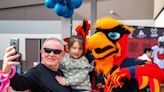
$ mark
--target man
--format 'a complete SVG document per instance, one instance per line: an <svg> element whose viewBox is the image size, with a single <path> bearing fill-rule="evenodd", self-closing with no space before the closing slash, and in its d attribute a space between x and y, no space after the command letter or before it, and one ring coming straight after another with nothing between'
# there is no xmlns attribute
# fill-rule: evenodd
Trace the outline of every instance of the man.
<svg viewBox="0 0 164 92"><path fill-rule="evenodd" d="M27 73L20 75L16 73L13 78L10 79L10 84L12 87L14 89L18 91L23 91L28 89L32 91L33 92L71 92L71 88L69 87L62 86L56 81L55 77L56 75L61 76L63 76L63 74L59 69L59 65L61 60L64 56L64 47L62 43L59 39L53 38L48 38L44 43L41 49L41 53L42 61L40 64L33 68L27 71ZM12 73L11 68L13 64L19 64L19 62L13 62L13 60L21 56L18 54L14 55L15 51L14 47L12 46L11 46L6 49L6 50L3 63L3 68L2 70L6 73Z"/></svg>
<svg viewBox="0 0 164 92"><path fill-rule="evenodd" d="M155 63L162 69L164 70L164 36L159 36L158 41L158 45L156 45L152 47L153 53L152 53L154 61L153 59L154 64Z"/></svg>

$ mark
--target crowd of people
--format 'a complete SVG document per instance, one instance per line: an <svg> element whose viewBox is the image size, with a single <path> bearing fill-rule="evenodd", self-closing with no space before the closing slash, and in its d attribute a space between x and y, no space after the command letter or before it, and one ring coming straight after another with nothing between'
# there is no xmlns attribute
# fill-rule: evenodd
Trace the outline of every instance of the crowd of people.
<svg viewBox="0 0 164 92"><path fill-rule="evenodd" d="M25 73L21 75L17 73L15 73L13 77L10 80L10 84L14 90L18 91L22 91L29 90L32 92L91 92L92 88L91 87L91 83L89 73L94 70L94 66L90 65L88 60L85 56L85 44L84 39L80 36L74 35L70 37L66 47L67 52L65 51L64 46L64 45L61 40L58 39L53 37L49 38L44 42L40 51L42 59L42 60L39 64L34 67L30 69ZM164 70L164 36L160 36L158 39L158 45L156 45L151 48L145 48L144 53L143 55L138 57L139 60L149 61L156 64L162 69ZM20 57L20 54L15 54L16 50L15 51L14 46L10 46L6 49L3 61L2 71L7 74L11 74L13 71L12 66L14 65L18 65L21 63L19 62L14 62L15 59Z"/></svg>

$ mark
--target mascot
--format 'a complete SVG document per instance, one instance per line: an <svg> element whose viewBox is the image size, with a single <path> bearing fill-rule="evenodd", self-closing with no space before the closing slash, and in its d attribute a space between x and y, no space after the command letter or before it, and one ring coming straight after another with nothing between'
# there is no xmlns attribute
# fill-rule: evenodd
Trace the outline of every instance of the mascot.
<svg viewBox="0 0 164 92"><path fill-rule="evenodd" d="M97 89L101 92L146 92L144 91L151 92L160 92L160 82L162 82L164 78L164 72L155 64L148 63L145 61L136 61L135 59L131 58L127 58L127 42L128 36L134 29L125 25L118 21L110 17L105 17L100 19L95 23L96 31L87 41L86 48L90 50L91 50L92 54L94 57L95 68L96 76L95 81L96 89Z"/></svg>
<svg viewBox="0 0 164 92"><path fill-rule="evenodd" d="M164 70L164 36L159 36L158 41L158 45L155 45L152 47L153 53L152 52L154 63L155 63L162 69Z"/></svg>

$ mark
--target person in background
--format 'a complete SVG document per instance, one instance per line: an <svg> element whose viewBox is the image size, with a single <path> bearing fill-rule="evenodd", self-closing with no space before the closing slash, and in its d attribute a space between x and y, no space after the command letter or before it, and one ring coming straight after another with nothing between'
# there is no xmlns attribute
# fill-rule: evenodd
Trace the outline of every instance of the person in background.
<svg viewBox="0 0 164 92"><path fill-rule="evenodd" d="M164 36L159 36L158 41L158 45L156 45L152 46L153 53L152 54L153 58L153 62L159 66L160 68L164 70Z"/></svg>
<svg viewBox="0 0 164 92"><path fill-rule="evenodd" d="M88 60L87 59L84 55L84 41L82 37L80 36L76 36L74 35L70 37L68 42L67 45L68 51L67 49L68 53L65 56L60 65L60 68L63 72L65 76L66 77L56 76L56 78L61 85L66 86L71 86L73 91L71 92L90 92L91 88L90 78L89 73L93 68L94 67L90 65Z"/></svg>
<svg viewBox="0 0 164 92"><path fill-rule="evenodd" d="M59 67L61 59L64 57L64 46L62 42L59 39L55 38L48 38L43 44L42 48L41 49L41 55L42 59L41 63L27 71L25 74L21 75L20 75L16 73L13 78L10 79L10 84L14 90L19 91L24 91L28 89L31 91L29 92L71 92L71 87L67 86L63 86L59 84L55 78L55 76L63 76L63 74ZM20 63L18 62L14 62L13 60L21 56L18 54L14 55L15 51L14 47L12 46L11 46L7 48L4 56L3 63L2 71L9 74L12 72L11 68L13 64L17 65Z"/></svg>
<svg viewBox="0 0 164 92"><path fill-rule="evenodd" d="M145 48L144 50L144 54L138 57L137 59L141 60L148 61L152 62L152 58L153 60L152 55L152 49L150 48Z"/></svg>

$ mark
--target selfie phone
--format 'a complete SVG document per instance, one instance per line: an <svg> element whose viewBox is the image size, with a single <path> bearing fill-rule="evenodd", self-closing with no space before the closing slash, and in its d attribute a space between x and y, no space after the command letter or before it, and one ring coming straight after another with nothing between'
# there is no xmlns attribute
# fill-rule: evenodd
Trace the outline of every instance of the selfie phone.
<svg viewBox="0 0 164 92"><path fill-rule="evenodd" d="M10 46L14 46L14 47L16 51L14 55L19 53L19 39L17 38L11 38L10 41ZM16 62L19 62L20 61L18 57L17 59L13 60Z"/></svg>

